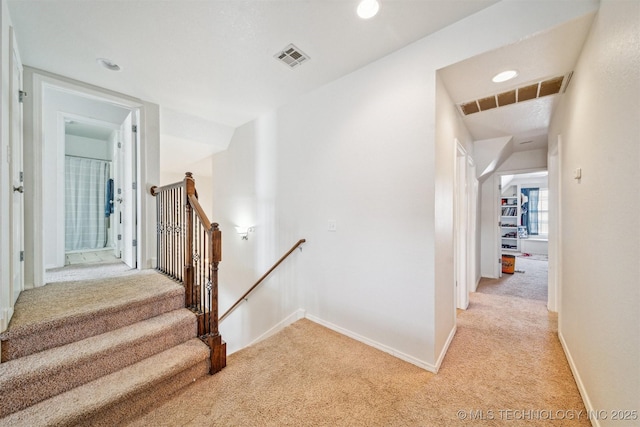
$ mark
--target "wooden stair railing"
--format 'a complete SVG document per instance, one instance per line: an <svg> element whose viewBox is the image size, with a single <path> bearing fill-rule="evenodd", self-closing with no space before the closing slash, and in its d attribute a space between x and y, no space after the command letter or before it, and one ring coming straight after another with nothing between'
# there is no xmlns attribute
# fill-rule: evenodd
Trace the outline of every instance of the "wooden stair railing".
<svg viewBox="0 0 640 427"><path fill-rule="evenodd" d="M196 314L198 321L198 337L210 347L210 374L214 374L226 366L226 345L219 333L218 306L218 265L221 260L221 233L217 223L210 222L199 203L194 179L191 173L187 172L183 181L160 187L153 186L150 190L151 194L156 197L157 230L157 270L182 283L185 288L185 306Z"/></svg>
<svg viewBox="0 0 640 427"><path fill-rule="evenodd" d="M235 302L224 314L220 317L219 322L221 322L231 314L260 284L265 279L297 248L301 245L306 242L306 239L300 239L297 243L293 245L291 249L286 253L265 273L260 277L256 283Z"/></svg>

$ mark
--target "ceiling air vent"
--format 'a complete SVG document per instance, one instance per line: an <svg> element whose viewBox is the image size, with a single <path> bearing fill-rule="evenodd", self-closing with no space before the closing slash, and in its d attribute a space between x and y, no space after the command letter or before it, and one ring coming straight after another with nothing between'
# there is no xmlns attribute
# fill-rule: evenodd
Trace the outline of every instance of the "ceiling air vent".
<svg viewBox="0 0 640 427"><path fill-rule="evenodd" d="M273 56L284 63L292 69L309 60L311 58L303 52L293 44L288 44L282 51Z"/></svg>
<svg viewBox="0 0 640 427"><path fill-rule="evenodd" d="M487 110L508 105L542 97L559 93L564 93L573 73L573 71L564 76L559 76L523 86L509 91L483 98L462 103L458 105L464 116Z"/></svg>

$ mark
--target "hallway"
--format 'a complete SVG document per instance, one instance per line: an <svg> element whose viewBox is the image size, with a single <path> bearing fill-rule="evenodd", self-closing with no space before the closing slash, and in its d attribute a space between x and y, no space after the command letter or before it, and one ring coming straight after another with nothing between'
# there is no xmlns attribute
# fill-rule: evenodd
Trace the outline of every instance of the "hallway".
<svg viewBox="0 0 640 427"><path fill-rule="evenodd" d="M227 367L216 375L199 380L130 424L134 426L158 425L163 426L265 425L415 426L422 425L454 426L477 425L590 426L589 419L557 336L557 314L547 312L546 302L530 297L537 292L529 291L519 296L480 292L471 294L469 310L458 312L458 329L439 372L435 375L378 350L341 335L305 319L297 322L275 335L229 356ZM525 271L546 270L545 262L526 259L517 266ZM516 287L516 281L528 272L503 278L503 286ZM520 281L520 288L533 287Z"/></svg>

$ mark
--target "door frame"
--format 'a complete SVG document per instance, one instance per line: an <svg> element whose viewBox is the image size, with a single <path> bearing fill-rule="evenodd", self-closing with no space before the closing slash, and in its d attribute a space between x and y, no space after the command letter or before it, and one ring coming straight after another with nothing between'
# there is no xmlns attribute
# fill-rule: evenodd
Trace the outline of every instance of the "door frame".
<svg viewBox="0 0 640 427"><path fill-rule="evenodd" d="M25 202L29 205L25 208L28 213L25 226L26 247L25 251L30 254L25 263L26 277L25 288L44 286L45 270L43 236L44 236L43 185L44 177L42 171L44 160L43 136L44 128L43 122L44 116L43 103L44 93L47 88L54 88L84 97L109 103L135 111L139 129L144 130L147 117L145 108L149 105L139 100L43 71L25 67L25 71L32 79L24 81L31 84L30 89L33 95L30 99L29 108L25 108L25 140L30 142L29 151L25 153L25 158L31 164L27 175L33 180L33 190ZM139 148L144 145L146 134L138 132L138 152L136 156L136 175L134 179L140 191L136 191L137 205L136 214L137 218L144 218L156 210L147 206L152 202L142 196L142 186L138 184L149 179L149 170L153 175L154 182L158 180L159 172L156 168L149 168L146 163L147 156L157 157L153 151L159 149L159 135L153 134L144 151ZM139 268L150 268L148 259L142 260L143 253L152 253L154 242L146 238L148 231L142 232L142 221L136 221L136 233L139 237L136 263ZM158 118L158 108L153 108L151 120L155 122Z"/></svg>
<svg viewBox="0 0 640 427"><path fill-rule="evenodd" d="M562 222L562 206L561 202L562 198L561 172L562 160L562 136L560 133L557 137L557 145L550 147L548 155L548 178L549 200L549 225L548 248L548 301L547 308L553 312L560 312L561 302L562 252L561 228Z"/></svg>
<svg viewBox="0 0 640 427"><path fill-rule="evenodd" d="M469 293L475 291L477 283L476 272L476 264L477 202L477 179L475 179L475 163L457 137L454 141L455 152L454 163L454 278L456 285L456 307L460 309L467 309L469 302Z"/></svg>

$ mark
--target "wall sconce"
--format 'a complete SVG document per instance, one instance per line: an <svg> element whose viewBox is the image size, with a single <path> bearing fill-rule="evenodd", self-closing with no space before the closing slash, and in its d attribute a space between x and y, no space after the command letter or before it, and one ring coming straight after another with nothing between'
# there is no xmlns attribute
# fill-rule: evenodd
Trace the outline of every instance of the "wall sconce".
<svg viewBox="0 0 640 427"><path fill-rule="evenodd" d="M254 231L254 227L250 226L236 226L235 228L237 233L240 235L242 240L248 240L248 233Z"/></svg>

